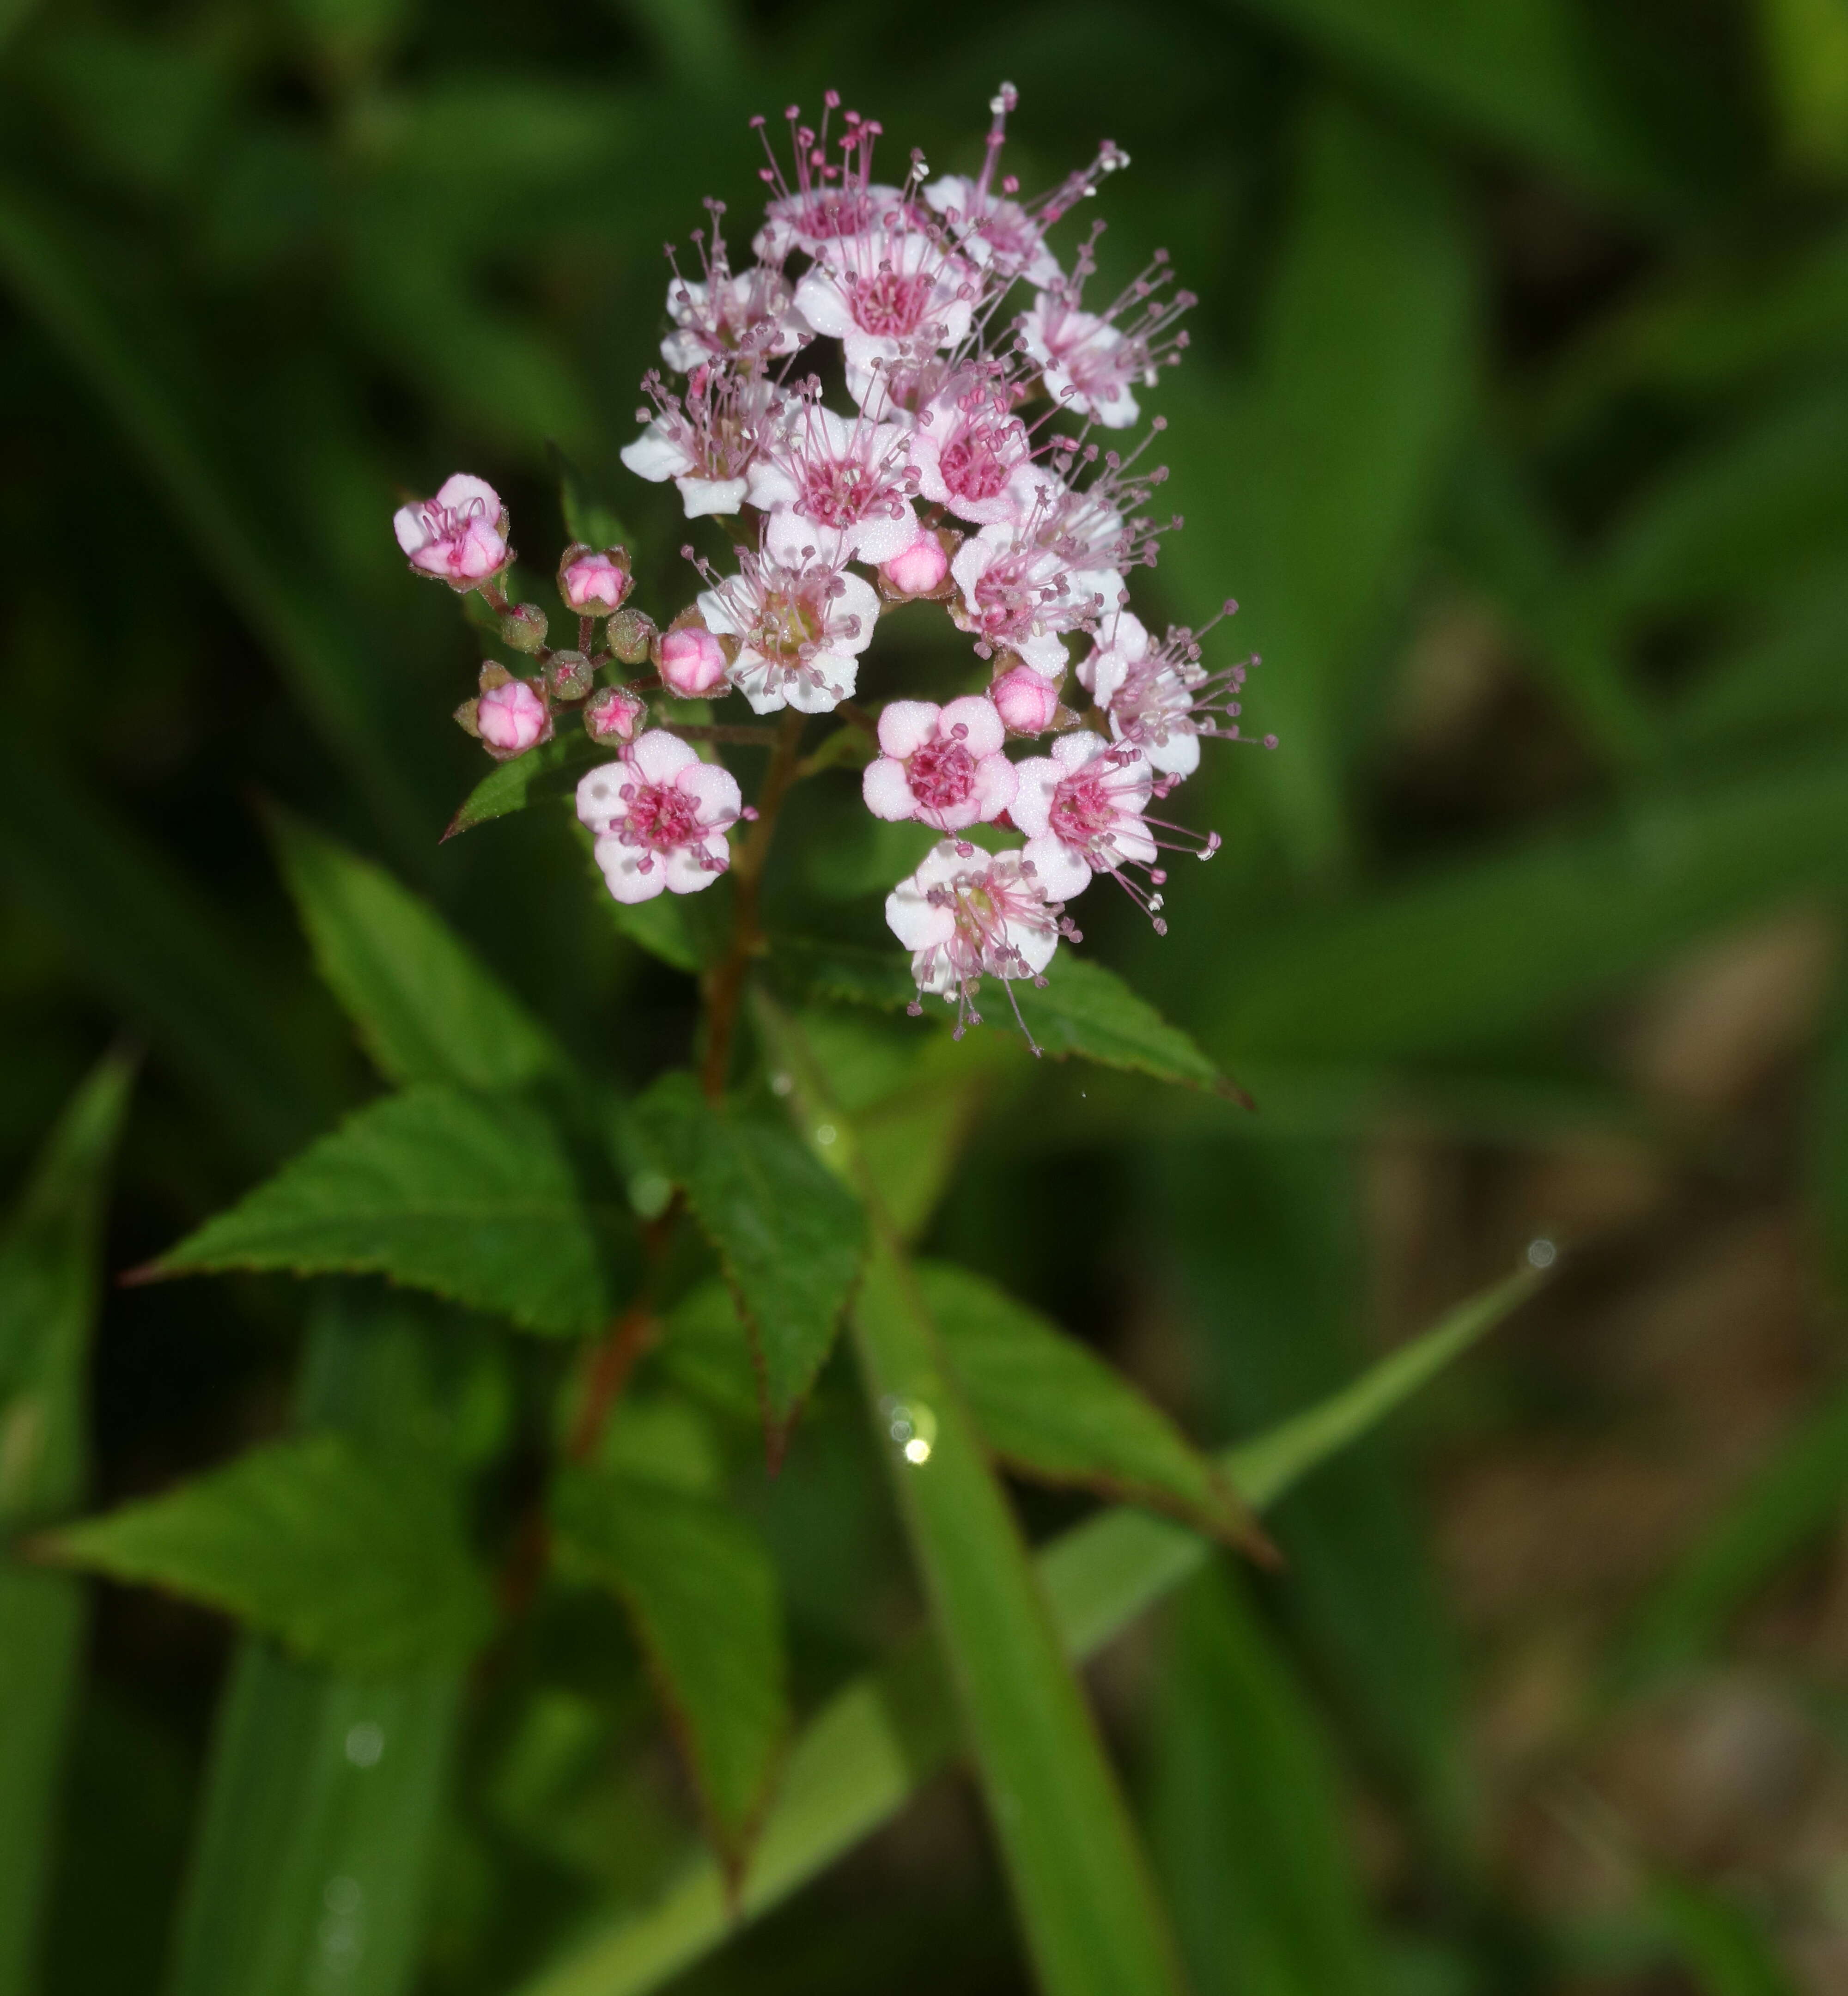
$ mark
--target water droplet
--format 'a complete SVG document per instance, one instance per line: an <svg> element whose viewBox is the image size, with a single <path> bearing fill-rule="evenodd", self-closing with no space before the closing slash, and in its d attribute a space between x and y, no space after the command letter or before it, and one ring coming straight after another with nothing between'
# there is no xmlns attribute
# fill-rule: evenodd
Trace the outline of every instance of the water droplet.
<svg viewBox="0 0 1848 1996"><path fill-rule="evenodd" d="M361 1721L351 1726L345 1736L344 1748L346 1758L356 1767L369 1768L377 1764L385 1747L383 1729L373 1721Z"/></svg>
<svg viewBox="0 0 1848 1996"><path fill-rule="evenodd" d="M1537 1270L1550 1268L1557 1258L1557 1250L1553 1241L1543 1237L1537 1237L1529 1243L1525 1256L1530 1266Z"/></svg>
<svg viewBox="0 0 1848 1996"><path fill-rule="evenodd" d="M634 1175L628 1182L628 1190L632 1208L642 1219L653 1219L664 1211L673 1194L672 1182L660 1174L645 1170Z"/></svg>
<svg viewBox="0 0 1848 1996"><path fill-rule="evenodd" d="M906 1462L918 1467L928 1461L933 1452L938 1430L937 1419L928 1405L919 1400L889 1396L881 1402L881 1412L886 1422L888 1433Z"/></svg>
<svg viewBox="0 0 1848 1996"><path fill-rule="evenodd" d="M788 1096L793 1091L794 1086L793 1077L787 1072L779 1072L771 1075L769 1084L773 1093L780 1098Z"/></svg>
<svg viewBox="0 0 1848 1996"><path fill-rule="evenodd" d="M837 1141L838 1132L835 1126L830 1124L824 1124L817 1127L814 1133L816 1142L824 1147L831 1145Z"/></svg>

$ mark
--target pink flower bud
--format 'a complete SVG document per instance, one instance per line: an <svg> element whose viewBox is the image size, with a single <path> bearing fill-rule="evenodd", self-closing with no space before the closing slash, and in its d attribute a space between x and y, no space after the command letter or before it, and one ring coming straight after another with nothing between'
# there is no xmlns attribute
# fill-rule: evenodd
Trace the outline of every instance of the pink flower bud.
<svg viewBox="0 0 1848 1996"><path fill-rule="evenodd" d="M1010 733L1034 736L1044 731L1052 723L1058 705L1058 683L1025 665L1018 665L996 679L989 693Z"/></svg>
<svg viewBox="0 0 1848 1996"><path fill-rule="evenodd" d="M645 710L643 700L625 687L606 687L597 691L587 703L583 711L583 728L593 740L601 742L631 740Z"/></svg>
<svg viewBox="0 0 1848 1996"><path fill-rule="evenodd" d="M949 560L937 535L927 530L879 567L879 573L895 594L909 597L927 595L941 587L949 572Z"/></svg>
<svg viewBox="0 0 1848 1996"><path fill-rule="evenodd" d="M728 662L718 637L696 624L669 630L660 640L659 668L664 683L678 696L690 698L703 697L724 682Z"/></svg>
<svg viewBox="0 0 1848 1996"><path fill-rule="evenodd" d="M619 548L597 552L580 544L568 550L559 567L559 582L561 596L570 608L580 615L599 617L611 614L621 605L631 585L626 551Z"/></svg>
<svg viewBox="0 0 1848 1996"><path fill-rule="evenodd" d="M552 721L549 708L530 682L515 679L482 693L477 704L477 723L480 738L496 759L508 759L524 753L551 735Z"/></svg>

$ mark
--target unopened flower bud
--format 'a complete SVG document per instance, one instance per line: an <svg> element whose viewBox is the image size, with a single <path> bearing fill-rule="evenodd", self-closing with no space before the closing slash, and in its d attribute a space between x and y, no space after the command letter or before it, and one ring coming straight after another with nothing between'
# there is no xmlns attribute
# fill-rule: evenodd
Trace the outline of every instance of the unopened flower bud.
<svg viewBox="0 0 1848 1996"><path fill-rule="evenodd" d="M1059 709L1058 683L1024 664L1017 666L998 677L991 686L989 694L1011 734L1038 735L1051 726Z"/></svg>
<svg viewBox="0 0 1848 1996"><path fill-rule="evenodd" d="M597 552L583 543L574 543L562 557L558 577L560 595L569 607L577 614L595 617L605 616L618 609L628 594L632 583L626 549L616 547Z"/></svg>
<svg viewBox="0 0 1848 1996"><path fill-rule="evenodd" d="M594 683L594 667L585 653L574 649L561 649L553 653L546 667L546 683L553 700L570 704L583 699L590 691Z"/></svg>
<svg viewBox="0 0 1848 1996"><path fill-rule="evenodd" d="M652 620L638 609L630 607L619 609L611 617L607 628L607 643L611 655L624 665L637 666L648 659L657 630Z"/></svg>
<svg viewBox="0 0 1848 1996"><path fill-rule="evenodd" d="M879 568L879 574L891 594L900 597L931 596L941 588L949 573L949 558L938 535L927 530Z"/></svg>
<svg viewBox="0 0 1848 1996"><path fill-rule="evenodd" d="M689 625L670 630L659 642L658 665L663 683L673 692L685 699L704 697L724 681L729 662L718 637L699 625Z"/></svg>
<svg viewBox="0 0 1848 1996"><path fill-rule="evenodd" d="M645 702L625 687L605 687L593 694L583 710L583 725L587 735L597 742L631 741L645 711Z"/></svg>
<svg viewBox="0 0 1848 1996"><path fill-rule="evenodd" d="M477 724L480 738L497 760L506 760L524 753L552 735L552 718L546 703L530 681L511 680L482 695L477 704Z"/></svg>
<svg viewBox="0 0 1848 1996"><path fill-rule="evenodd" d="M515 606L501 618L501 634L504 642L514 649L528 654L536 654L544 645L549 627L547 618L536 604L527 604Z"/></svg>

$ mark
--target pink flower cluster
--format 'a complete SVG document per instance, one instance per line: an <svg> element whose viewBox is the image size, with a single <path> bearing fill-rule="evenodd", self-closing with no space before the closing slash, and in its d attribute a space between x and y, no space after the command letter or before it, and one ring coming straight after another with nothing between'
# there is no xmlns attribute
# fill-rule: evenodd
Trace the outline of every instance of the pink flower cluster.
<svg viewBox="0 0 1848 1996"><path fill-rule="evenodd" d="M1089 166L1034 199L1000 169L1013 87L1001 87L978 174L933 176L917 153L897 184L875 177L879 125L828 98L818 127L789 109L790 165L765 140L767 204L746 265L735 267L718 201L695 238L697 277L673 269L660 370L646 377L642 433L621 453L631 471L675 486L687 519L716 518L732 543L728 569L686 548L704 586L662 633L646 627L659 687L684 700L740 692L756 714L833 712L877 735L863 797L879 818L917 821L943 836L886 907L922 993L943 993L969 1017L981 976L1041 978L1061 938L1079 939L1064 906L1100 873L1120 881L1161 928L1164 847L1209 856L1219 845L1149 815L1198 764L1203 735L1237 736L1245 663L1208 670L1197 633L1179 628L1158 642L1130 609L1128 579L1179 522L1148 511L1166 470L1143 463L1163 418L1124 449L1113 438L1141 422L1141 400L1188 343L1165 251L1109 301L1086 305L1100 227L1060 253L1052 233L1127 157L1107 141ZM726 864L725 829L743 814L735 782L661 729L640 732L647 688L637 681L590 697L586 731L622 743L620 760L586 776L578 800L612 892L622 900L704 887ZM486 593L521 649L532 616L494 593L511 558L500 501L481 481L459 477L397 518L399 541L418 570ZM938 605L986 666L986 683L943 702L896 698L873 721L851 704L880 617L914 602ZM484 690L471 721L493 753L518 753L548 737L554 707L604 662L580 651L546 655L546 677ZM629 579L626 556L578 548L561 570L560 593L583 621L609 615L612 657ZM1024 838L999 852L972 840L978 826ZM1044 753L1011 760L1007 745L1051 734ZM1090 700L1082 718L1066 704L1069 678Z"/></svg>

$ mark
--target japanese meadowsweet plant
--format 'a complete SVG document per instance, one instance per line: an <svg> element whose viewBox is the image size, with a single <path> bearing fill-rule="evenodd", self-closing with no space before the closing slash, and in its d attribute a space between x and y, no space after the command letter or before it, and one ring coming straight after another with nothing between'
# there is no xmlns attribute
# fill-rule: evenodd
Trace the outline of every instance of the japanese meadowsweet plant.
<svg viewBox="0 0 1848 1996"><path fill-rule="evenodd" d="M785 718L759 807L671 728L649 725L650 696L711 700L738 693L757 716L841 716L844 755L864 752L864 804L880 820L916 821L944 835L885 906L921 993L944 996L972 1021L983 979L1041 983L1059 942L1082 940L1067 906L1100 874L1121 885L1162 931L1166 852L1210 856L1219 839L1153 814L1198 766L1203 737L1238 738L1245 661L1210 669L1197 632L1175 628L1157 642L1130 607L1130 576L1155 561L1165 522L1147 512L1166 472L1144 462L1163 419L1125 452L1110 440L1141 422L1141 401L1185 349L1187 308L1161 252L1113 299L1086 309L1100 225L1059 254L1058 229L1127 158L1107 141L1089 167L1031 201L1001 169L1013 87L1001 87L979 174L933 177L917 153L898 185L875 178L879 125L828 98L818 129L787 112L791 172L766 143L768 199L746 267L735 269L718 201L695 240L700 276L673 276L661 370L646 377L645 429L621 455L639 477L674 484L688 518L721 521L733 544L722 560L683 549L705 587L659 625L629 607L628 551L570 546L559 566L558 593L580 621L574 648L549 649L544 614L506 597L509 520L492 488L463 473L396 517L413 570L486 597L508 642L543 669L523 680L491 663L461 719L497 759L518 757L550 740L566 713L616 759L583 777L576 800L611 894L625 903L706 890L731 865L730 830L782 800L797 749L800 720ZM882 617L916 604L965 636L989 683L946 701L895 698L875 714L855 698ZM1024 835L1019 845L975 842L977 827ZM656 676L622 680L645 656Z"/></svg>
<svg viewBox="0 0 1848 1996"><path fill-rule="evenodd" d="M1249 1510L1377 1416L1515 1299L1509 1288L1334 1406L1229 1456L1208 1457L1109 1367L986 1281L912 1254L983 1095L1022 1084L1026 1045L1218 1094L1237 1093L1194 1044L1076 945L1071 904L1105 876L1161 931L1170 853L1211 856L1218 838L1165 814L1207 740L1238 740L1245 662L1207 664L1200 631L1151 636L1129 588L1173 526L1148 511L1164 475L1121 436L1186 342L1163 256L1107 302L1086 304L1099 237L1065 228L1125 160L1116 147L1037 199L1003 174L1004 85L977 174L934 177L916 153L896 185L875 177L876 123L829 104L816 129L794 112L748 263L735 267L714 201L693 277L676 268L642 433L621 455L715 536L683 604L644 614L630 548L586 531L559 557L556 590L575 642L554 645L548 611L517 597L511 520L488 483L457 473L394 521L412 572L446 583L505 647L457 717L494 761L450 832L566 797L619 927L699 983L696 1061L631 1094L573 1057L423 903L373 866L280 811L271 831L321 969L390 1088L141 1275L243 1270L387 1278L423 1304L349 1282L323 1288L305 1436L263 1447L199 1482L46 1538L50 1554L226 1608L344 1685L389 1684L428 1753L454 1733L463 1667L556 1593L604 1592L619 1601L665 1703L713 1853L558 1969L559 1987L612 1995L652 1986L872 1829L958 1739L974 1757L1037 1975L1054 1996L1173 1996L1180 1983L1165 1919L1070 1663L1221 1543L1267 1554ZM772 1468L782 1460L845 1323L937 1642L839 1695L793 1743L779 1566L714 1466L723 1420L760 1422ZM772 836L805 786L904 862L867 885L897 948L793 931L773 917ZM528 1426L431 1416L423 1386L472 1351L499 1378L539 1339L565 1361L527 1367ZM1140 1506L1083 1526L1034 1565L995 1464ZM928 684L886 684L878 638L900 616L914 626L896 658L935 659ZM399 1764L371 1719L341 1731L353 1767ZM1020 1031L965 1038L994 983ZM847 1024L855 1007L914 1015L880 1024L878 1058ZM593 527L570 475L567 521Z"/></svg>

